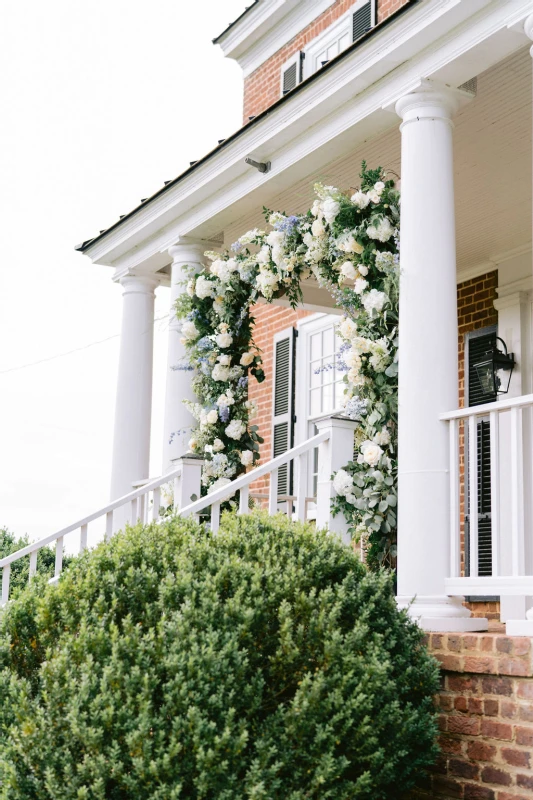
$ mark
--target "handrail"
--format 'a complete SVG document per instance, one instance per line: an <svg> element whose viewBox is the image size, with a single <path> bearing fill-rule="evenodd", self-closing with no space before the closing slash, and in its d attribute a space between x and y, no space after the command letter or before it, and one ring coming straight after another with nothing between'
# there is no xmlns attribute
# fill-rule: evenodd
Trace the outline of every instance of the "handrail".
<svg viewBox="0 0 533 800"><path fill-rule="evenodd" d="M441 414L438 418L442 421L449 421L459 419L463 419L472 416L478 416L486 414L492 411L503 411L514 408L521 408L529 405L533 405L533 394L522 396L482 405L471 406Z"/></svg>
<svg viewBox="0 0 533 800"><path fill-rule="evenodd" d="M297 457L313 449L318 445L329 439L330 435L329 431L325 430L311 438L287 451L261 466L251 470L230 483L203 497L189 505L179 510L179 515L186 515L198 513L208 506L222 502L237 491L263 476L272 472Z"/></svg>
<svg viewBox="0 0 533 800"><path fill-rule="evenodd" d="M25 556L33 552L82 527L112 511L125 505L143 495L180 476L182 470L181 466L121 497L89 515L54 533L42 538L11 554L0 559L0 569Z"/></svg>

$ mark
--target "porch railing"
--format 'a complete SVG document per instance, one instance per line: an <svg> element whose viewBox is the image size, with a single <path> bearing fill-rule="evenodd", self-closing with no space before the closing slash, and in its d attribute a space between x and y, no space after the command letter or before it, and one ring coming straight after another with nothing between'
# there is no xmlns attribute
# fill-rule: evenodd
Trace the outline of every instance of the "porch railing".
<svg viewBox="0 0 533 800"><path fill-rule="evenodd" d="M0 559L2 574L1 606L9 601L11 566L29 555L29 580L36 574L39 552L50 545L55 545L55 565L53 582L58 579L63 569L64 538L71 533L78 533L78 550L80 554L87 548L89 524L99 522L98 538L109 539L124 522L134 523L160 520L162 487L172 482L174 510L181 516L197 516L210 509L210 528L215 533L219 530L221 503L239 493L238 514L249 513L250 484L264 476L269 476L268 511L274 515L284 504L288 515L301 521L306 517L308 471L307 466L308 454L319 447L319 475L318 494L322 496L323 515L317 524L328 526L332 490L331 474L349 460L353 446L346 434L346 428L354 430L355 424L348 420L331 418L324 419L322 428L315 436L203 497L200 497L202 459L187 455L180 458L175 469L153 480L137 482L134 490L68 526ZM279 496L278 491L278 474L280 467L292 463L295 467L295 496ZM331 527L342 533L342 524L335 520Z"/></svg>
<svg viewBox="0 0 533 800"><path fill-rule="evenodd" d="M489 596L493 595L518 596L533 595L533 573L528 543L531 539L532 521L530 504L532 480L531 470L532 440L531 414L533 406L533 394L493 403L461 409L441 415L440 419L448 423L450 447L450 569L445 591L450 595ZM489 570L484 559L484 574L480 574L480 518L478 500L480 494L478 459L478 426L481 422L488 423L490 432L490 545L491 561ZM468 513L468 536L462 535L461 522Z"/></svg>

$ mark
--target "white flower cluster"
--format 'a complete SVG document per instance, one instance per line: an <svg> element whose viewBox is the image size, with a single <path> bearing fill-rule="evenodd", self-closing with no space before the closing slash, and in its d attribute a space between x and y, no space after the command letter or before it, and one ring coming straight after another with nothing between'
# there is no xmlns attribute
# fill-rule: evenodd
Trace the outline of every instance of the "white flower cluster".
<svg viewBox="0 0 533 800"><path fill-rule="evenodd" d="M363 210L368 206L370 202L376 204L381 201L381 196L385 188L385 182L379 181L375 183L373 188L366 193L359 190L352 195L351 200L358 209Z"/></svg>

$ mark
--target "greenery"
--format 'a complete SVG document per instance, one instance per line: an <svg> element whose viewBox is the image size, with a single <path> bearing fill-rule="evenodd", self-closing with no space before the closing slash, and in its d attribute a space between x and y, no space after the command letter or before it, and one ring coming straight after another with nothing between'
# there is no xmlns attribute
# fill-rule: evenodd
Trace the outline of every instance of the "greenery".
<svg viewBox="0 0 533 800"><path fill-rule="evenodd" d="M0 796L5 800L170 800L181 798L277 800L331 799L396 800L434 759L436 726L431 696L438 690L438 669L422 644L422 632L394 602L390 572L369 573L351 551L326 534L279 517L224 515L217 537L192 521L173 517L160 526L137 526L77 558L54 587L39 578L0 614Z"/></svg>
<svg viewBox="0 0 533 800"><path fill-rule="evenodd" d="M10 584L10 598L14 597L19 592L27 586L29 574L29 555L14 562L11 567ZM30 541L27 535L18 538L6 528L0 528L0 559L17 551L28 545ZM45 547L39 551L37 563L37 573L48 579L54 577L55 557L55 550ZM63 555L63 565L67 566L71 561L71 557Z"/></svg>
<svg viewBox="0 0 533 800"><path fill-rule="evenodd" d="M254 320L249 308L261 298L269 302L284 295L294 308L302 299L301 284L312 275L332 296L345 315L338 327L344 343L338 359L323 368L345 372L345 414L358 422L354 459L335 475L336 500L333 512L345 514L353 539L363 541L367 563L374 568L396 564L398 312L399 254L399 192L381 167L371 171L363 161L360 188L350 195L333 187L316 184L314 205L304 214L290 216L264 209L270 232L254 229L245 233L225 253L208 252L210 267L189 269L187 291L181 295L176 309L182 324L182 339L187 351L187 361L175 368L195 371L192 385L199 402L188 405L198 422L189 441L190 450L204 455L203 484L210 489L217 488L258 463L261 440L257 425L251 425L256 409L248 399L248 381L264 379L260 356L253 342Z"/></svg>

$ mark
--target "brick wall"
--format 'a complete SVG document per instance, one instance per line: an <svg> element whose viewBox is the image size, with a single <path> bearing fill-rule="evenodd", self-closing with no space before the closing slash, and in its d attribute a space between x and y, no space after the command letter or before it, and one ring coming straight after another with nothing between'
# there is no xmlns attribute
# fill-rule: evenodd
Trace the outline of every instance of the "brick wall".
<svg viewBox="0 0 533 800"><path fill-rule="evenodd" d="M470 800L524 800L533 798L533 673L532 640L528 638L510 637L498 633L478 634L428 634L429 649L442 664L442 688L436 699L439 715L441 757L428 778L408 800L420 800L428 798Z"/></svg>
<svg viewBox="0 0 533 800"><path fill-rule="evenodd" d="M355 0L335 0L329 8L267 60L244 80L244 97L243 118L246 123L249 117L257 115L269 107L280 98L281 67L293 54L305 48L305 46L353 6ZM381 22L408 2L408 0L378 0L377 9L377 20Z"/></svg>
<svg viewBox="0 0 533 800"><path fill-rule="evenodd" d="M498 315L494 305L497 295L498 275L497 271L492 271L458 285L457 293L458 301L458 326L459 334L458 345L459 367L459 404L462 408L465 403L465 337L467 333L497 324L498 320ZM465 456L464 443L464 427L461 423L460 430L460 468L461 480L460 499L461 521L461 549L462 571L464 575L464 522L465 508L464 485ZM476 602L468 604L475 616L484 616L490 619L499 619L499 603L490 603Z"/></svg>

